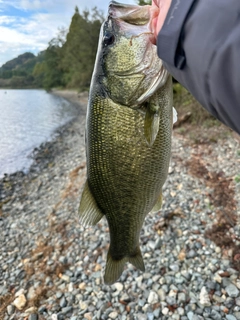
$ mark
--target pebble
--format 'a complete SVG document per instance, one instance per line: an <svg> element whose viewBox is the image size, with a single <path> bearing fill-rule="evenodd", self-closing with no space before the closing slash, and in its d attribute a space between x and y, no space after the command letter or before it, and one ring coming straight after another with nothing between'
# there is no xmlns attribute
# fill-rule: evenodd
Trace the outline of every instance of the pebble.
<svg viewBox="0 0 240 320"><path fill-rule="evenodd" d="M237 209L240 213L240 184L235 184L234 179L239 173L239 158L236 151L240 149L237 139L229 137L225 140L219 139L217 144L188 144L189 136L174 135L172 149L171 172L163 188L163 203L161 212L154 215L147 215L140 236L140 245L144 260L146 272L142 272L127 263L119 280L112 286L104 285L102 275L105 266L109 240L108 226L105 217L94 227L85 228L78 223L77 213L82 189L86 177L84 137L86 109L79 108L77 117L49 142L42 145L33 158L33 165L28 174L8 175L0 181L0 215L1 271L0 295L6 295L9 289L16 290L14 301L23 295L26 300L20 308L15 307L13 302L4 309L6 320L21 319L24 310L42 289L47 289L40 298L38 310L26 315L32 320L43 318L47 320L77 320L81 319L102 320L116 319L127 320L190 320L212 320L216 319L239 320L240 307L238 274L230 260L232 252L215 244L204 235L218 220L217 212L224 209L212 205L213 198L209 199L209 195L214 194L214 190L207 185L207 180L203 176L199 178L190 174L193 167L185 164L191 159L203 165L210 171L208 180L218 172L223 180L225 174L235 195ZM237 239L240 235L240 226L234 226L228 232ZM219 276L226 271L227 276ZM212 300L208 299L211 292Z"/></svg>
<svg viewBox="0 0 240 320"><path fill-rule="evenodd" d="M229 284L225 289L227 293L230 297L234 298L238 297L239 293L239 291L235 285L231 284Z"/></svg>
<svg viewBox="0 0 240 320"><path fill-rule="evenodd" d="M222 277L218 274L216 274L213 279L215 281L219 283L223 282L222 281Z"/></svg>
<svg viewBox="0 0 240 320"><path fill-rule="evenodd" d="M24 294L20 294L13 302L13 304L18 310L22 310L25 306L27 302L26 298Z"/></svg>
<svg viewBox="0 0 240 320"><path fill-rule="evenodd" d="M182 292L178 293L178 295L177 300L179 304L182 303L184 303L186 300L186 294Z"/></svg>
<svg viewBox="0 0 240 320"><path fill-rule="evenodd" d="M70 282L70 277L66 275L62 275L61 278L62 280L66 282Z"/></svg>
<svg viewBox="0 0 240 320"><path fill-rule="evenodd" d="M165 301L166 299L166 294L165 290L161 289L159 289L158 292L158 294L160 301Z"/></svg>
<svg viewBox="0 0 240 320"><path fill-rule="evenodd" d="M222 320L222 317L220 313L213 309L211 312L211 318L215 320Z"/></svg>
<svg viewBox="0 0 240 320"><path fill-rule="evenodd" d="M158 303L158 294L156 292L152 291L150 291L148 298L148 303L150 304L154 304Z"/></svg>
<svg viewBox="0 0 240 320"><path fill-rule="evenodd" d="M128 294L127 293L123 293L120 298L121 301L130 302L131 300Z"/></svg>
<svg viewBox="0 0 240 320"><path fill-rule="evenodd" d="M199 299L200 304L204 306L211 306L211 303L208 292L207 293L206 287L202 287L200 292Z"/></svg>
<svg viewBox="0 0 240 320"><path fill-rule="evenodd" d="M240 306L240 297L238 297L238 299L237 297L235 301L237 306Z"/></svg>
<svg viewBox="0 0 240 320"><path fill-rule="evenodd" d="M165 306L162 310L162 314L165 315L167 315L169 313L169 309L166 307Z"/></svg>
<svg viewBox="0 0 240 320"><path fill-rule="evenodd" d="M59 299L63 296L63 293L59 291L57 292L56 293L56 298Z"/></svg>
<svg viewBox="0 0 240 320"><path fill-rule="evenodd" d="M114 285L117 291L121 292L123 289L123 284L119 282L115 283Z"/></svg>
<svg viewBox="0 0 240 320"><path fill-rule="evenodd" d="M115 311L111 312L108 316L110 317L108 318L115 319L118 317L118 313Z"/></svg>
<svg viewBox="0 0 240 320"><path fill-rule="evenodd" d="M231 315L226 315L226 319L229 320L237 320L235 316Z"/></svg>
<svg viewBox="0 0 240 320"><path fill-rule="evenodd" d="M37 308L35 307L31 307L25 310L25 314L31 314L37 312Z"/></svg>
<svg viewBox="0 0 240 320"><path fill-rule="evenodd" d="M187 318L190 320L192 320L194 315L195 314L191 311L190 310L187 314Z"/></svg>
<svg viewBox="0 0 240 320"><path fill-rule="evenodd" d="M34 313L33 313L29 315L28 320L38 320L38 314Z"/></svg>
<svg viewBox="0 0 240 320"><path fill-rule="evenodd" d="M80 309L82 310L86 310L88 308L88 304L86 302L82 301L80 301Z"/></svg>
<svg viewBox="0 0 240 320"><path fill-rule="evenodd" d="M90 312L84 314L84 318L86 318L88 320L92 320L93 316L94 315Z"/></svg>
<svg viewBox="0 0 240 320"><path fill-rule="evenodd" d="M22 288L20 289L16 292L14 296L16 297L20 297L19 296L24 294L25 292L26 291Z"/></svg>
<svg viewBox="0 0 240 320"><path fill-rule="evenodd" d="M67 306L67 301L65 297L63 296L60 301L59 304L61 308L63 308Z"/></svg>
<svg viewBox="0 0 240 320"><path fill-rule="evenodd" d="M62 308L61 312L64 314L66 314L72 311L73 307L72 309L72 306L68 306L70 307L66 307Z"/></svg>
<svg viewBox="0 0 240 320"><path fill-rule="evenodd" d="M12 315L13 314L15 309L13 305L8 305L7 307L7 311L8 315Z"/></svg>
<svg viewBox="0 0 240 320"><path fill-rule="evenodd" d="M137 313L136 315L138 320L147 320L147 315L146 315L142 313Z"/></svg>

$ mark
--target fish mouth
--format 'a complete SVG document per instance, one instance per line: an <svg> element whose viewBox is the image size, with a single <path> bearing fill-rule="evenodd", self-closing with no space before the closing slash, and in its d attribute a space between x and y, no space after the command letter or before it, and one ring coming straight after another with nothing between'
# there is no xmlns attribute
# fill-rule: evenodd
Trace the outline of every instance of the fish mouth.
<svg viewBox="0 0 240 320"><path fill-rule="evenodd" d="M111 1L109 4L108 16L115 19L120 19L132 25L144 25L149 24L150 29L153 34L155 34L154 33L152 29L152 21L157 17L159 13L159 9L157 6L153 6L147 5L142 6L130 4L123 4L116 1Z"/></svg>
<svg viewBox="0 0 240 320"><path fill-rule="evenodd" d="M144 25L149 22L150 18L149 11L150 13L150 7L149 5L145 6L141 6L129 4L123 4L115 1L111 1L109 5L108 14L110 18L119 19L133 25Z"/></svg>

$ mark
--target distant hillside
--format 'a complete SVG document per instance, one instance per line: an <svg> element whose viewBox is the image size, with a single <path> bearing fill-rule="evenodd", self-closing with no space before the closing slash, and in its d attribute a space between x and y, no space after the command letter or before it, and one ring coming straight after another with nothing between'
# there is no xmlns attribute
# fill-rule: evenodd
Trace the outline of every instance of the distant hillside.
<svg viewBox="0 0 240 320"><path fill-rule="evenodd" d="M29 52L25 52L27 53L22 54L15 58L5 63L0 69L0 87L23 88L31 88L37 86L32 75L34 68L37 63L41 63L44 59L44 52L40 52L37 56Z"/></svg>
<svg viewBox="0 0 240 320"><path fill-rule="evenodd" d="M3 72L7 70L9 71L9 70L13 71L11 70L17 69L23 65L30 60L34 60L32 59L36 58L35 55L29 52L27 52L23 54L18 56L18 57L11 60L7 62L0 68L1 72Z"/></svg>

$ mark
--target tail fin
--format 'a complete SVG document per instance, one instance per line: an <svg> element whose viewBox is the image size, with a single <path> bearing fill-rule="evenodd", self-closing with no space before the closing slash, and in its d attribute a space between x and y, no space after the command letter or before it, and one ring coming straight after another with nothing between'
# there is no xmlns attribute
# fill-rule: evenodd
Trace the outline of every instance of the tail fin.
<svg viewBox="0 0 240 320"><path fill-rule="evenodd" d="M117 280L121 275L124 269L124 266L128 259L125 257L120 260L114 260L111 256L109 251L108 253L107 260L104 277L104 283L110 285L117 281Z"/></svg>
<svg viewBox="0 0 240 320"><path fill-rule="evenodd" d="M119 260L114 260L111 256L110 252L108 252L107 260L104 277L104 283L110 285L117 281L117 280L121 275L124 269L124 264L128 261L132 264L138 269L139 269L144 272L145 268L140 248L138 247L137 251L135 255L130 257L126 256Z"/></svg>
<svg viewBox="0 0 240 320"><path fill-rule="evenodd" d="M134 256L130 256L128 260L129 260L130 263L134 265L137 269L140 269L143 273L145 270L145 269L144 263L141 252L139 245Z"/></svg>

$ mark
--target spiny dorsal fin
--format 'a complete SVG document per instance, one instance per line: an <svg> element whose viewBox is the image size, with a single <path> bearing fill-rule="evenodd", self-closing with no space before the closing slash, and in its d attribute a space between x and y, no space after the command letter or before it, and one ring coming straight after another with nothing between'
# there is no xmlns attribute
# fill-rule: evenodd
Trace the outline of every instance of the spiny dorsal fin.
<svg viewBox="0 0 240 320"><path fill-rule="evenodd" d="M157 201L151 211L151 215L152 214L159 212L162 206L162 193L161 193L157 200Z"/></svg>
<svg viewBox="0 0 240 320"><path fill-rule="evenodd" d="M90 225L94 225L100 221L103 216L103 214L99 208L89 188L88 181L86 181L82 195L79 208L80 223L86 226Z"/></svg>
<svg viewBox="0 0 240 320"><path fill-rule="evenodd" d="M153 144L155 140L159 130L159 125L160 119L159 108L160 107L149 104L148 105L146 111L144 123L144 134L148 144L151 147Z"/></svg>

